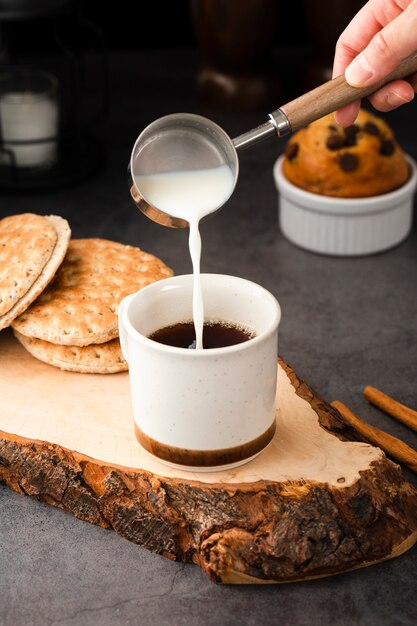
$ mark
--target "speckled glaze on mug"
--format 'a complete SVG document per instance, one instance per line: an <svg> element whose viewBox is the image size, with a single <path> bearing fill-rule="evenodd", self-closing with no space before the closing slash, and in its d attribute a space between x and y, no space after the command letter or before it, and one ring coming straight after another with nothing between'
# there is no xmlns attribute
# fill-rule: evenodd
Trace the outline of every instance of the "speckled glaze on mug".
<svg viewBox="0 0 417 626"><path fill-rule="evenodd" d="M275 410L278 327L281 313L279 305L274 296L262 287L250 281L228 275L202 274L202 283L206 321L222 320L239 324L255 331L256 336L243 343L227 347L204 350L192 350L165 345L147 338L156 330L183 321L192 319L192 275L178 276L156 282L125 298L119 305L119 328L122 351L129 365L130 385L136 436L143 447L164 463L195 471L219 470L243 464L258 455L270 443L275 431Z"/></svg>

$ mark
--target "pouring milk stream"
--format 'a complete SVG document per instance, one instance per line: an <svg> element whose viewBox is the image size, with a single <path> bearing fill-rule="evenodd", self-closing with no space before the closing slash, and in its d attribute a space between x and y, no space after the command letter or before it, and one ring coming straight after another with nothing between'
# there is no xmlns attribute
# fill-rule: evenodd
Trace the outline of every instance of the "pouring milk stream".
<svg viewBox="0 0 417 626"><path fill-rule="evenodd" d="M234 186L234 177L229 165L222 165L217 167L184 171L174 171L138 176L136 180L142 192L150 203L174 217L186 220L189 224L189 246L193 270L193 316L196 338L196 349L203 349L203 343L204 307L200 276L201 240L199 229L199 223L202 218L213 212L227 201L231 194Z"/></svg>

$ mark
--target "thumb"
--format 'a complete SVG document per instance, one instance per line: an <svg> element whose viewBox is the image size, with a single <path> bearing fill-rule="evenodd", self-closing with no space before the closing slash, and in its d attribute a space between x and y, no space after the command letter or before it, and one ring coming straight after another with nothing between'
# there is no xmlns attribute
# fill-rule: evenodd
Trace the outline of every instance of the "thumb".
<svg viewBox="0 0 417 626"><path fill-rule="evenodd" d="M367 46L351 63L345 70L345 78L350 85L356 87L363 87L374 84L386 76L404 59L417 50L417 0L413 0L405 10L375 35Z"/></svg>

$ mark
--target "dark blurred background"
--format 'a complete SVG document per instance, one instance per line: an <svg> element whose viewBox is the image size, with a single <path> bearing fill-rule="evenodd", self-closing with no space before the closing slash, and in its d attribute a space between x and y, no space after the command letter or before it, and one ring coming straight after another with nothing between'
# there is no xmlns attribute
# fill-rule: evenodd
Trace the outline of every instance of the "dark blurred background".
<svg viewBox="0 0 417 626"><path fill-rule="evenodd" d="M0 188L20 191L55 188L88 177L99 168L112 145L129 145L144 126L159 116L183 109L209 116L222 125L230 134L239 133L264 120L264 114L330 78L335 44L340 33L363 4L364 0L301 0L294 2L279 0L186 0L142 2L90 0L0 0L0 70L13 72L20 66L49 71L58 79L60 121L58 134L59 158L48 170L32 170L0 165Z"/></svg>
<svg viewBox="0 0 417 626"><path fill-rule="evenodd" d="M195 48L197 43L193 27L189 0L155 1L134 3L128 0L120 0L116 3L99 0L86 0L71 3L58 0L55 4L56 8L71 4L78 4L86 18L92 20L105 31L109 50L140 50L146 48ZM277 45L292 43L305 43L308 32L299 2L281 2L277 0L275 4L279 5L275 39ZM30 52L34 42L39 50L47 51L51 49L49 38L50 26L42 19L35 25L29 20L12 29L14 49ZM18 8L25 3L18 0L1 0L0 8L6 16L17 15ZM30 0L25 5L32 5L34 15L45 15L47 6L53 8L52 1L48 4L40 0ZM238 4L241 10L245 10L245 0L241 0ZM45 5L45 13L35 6L40 3ZM318 11L321 4L326 5L332 3L316 1ZM219 5L226 5L229 0L223 0ZM212 5L217 4L216 0L211 0Z"/></svg>
<svg viewBox="0 0 417 626"><path fill-rule="evenodd" d="M289 71L279 59L279 51L292 48L304 52L310 65L330 67L334 46L338 36L350 19L365 2L361 0L299 0L293 3L280 0L183 0L133 3L128 0L120 0L116 3L96 0L0 0L0 21L2 50L15 60L21 56L57 53L54 30L58 28L63 39L85 51L94 50L96 43L88 26L104 37L107 52L163 49L168 50L182 49L201 53L204 61L207 55L206 38L214 39L217 46L229 39L228 53L230 57L232 45L235 59L246 54L246 58L237 70L243 72L250 66L249 47L252 57L257 56L258 68L262 69L271 53L278 53L278 70ZM71 14L81 18L81 24L70 19ZM222 63L220 50L217 60L220 67Z"/></svg>

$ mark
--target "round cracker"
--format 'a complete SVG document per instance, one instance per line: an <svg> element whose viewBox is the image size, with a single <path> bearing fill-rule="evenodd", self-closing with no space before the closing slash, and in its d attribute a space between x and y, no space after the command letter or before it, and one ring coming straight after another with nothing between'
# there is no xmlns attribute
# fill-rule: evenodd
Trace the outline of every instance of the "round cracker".
<svg viewBox="0 0 417 626"><path fill-rule="evenodd" d="M118 318L117 314L119 302L126 296L155 281L171 276L173 272L160 259L137 248L112 241L96 238L71 240L67 254L54 280L31 307L13 322L13 328L25 335L61 345L82 346L106 342L118 336Z"/></svg>
<svg viewBox="0 0 417 626"><path fill-rule="evenodd" d="M39 295L47 286L53 278L64 258L70 241L71 231L68 222L64 219L58 216L51 215L44 218L54 227L57 237L57 241L50 258L47 262L36 280L22 298L20 298L8 312L0 317L0 330L8 326L34 302Z"/></svg>
<svg viewBox="0 0 417 626"><path fill-rule="evenodd" d="M8 312L26 293L39 276L42 270L51 256L57 241L57 233L52 224L42 216L29 213L13 215L0 220L0 317Z"/></svg>
<svg viewBox="0 0 417 626"><path fill-rule="evenodd" d="M55 344L42 340L24 336L14 329L14 334L27 351L36 358L48 364L59 368L63 370L82 373L110 374L128 370L128 366L122 354L119 339L114 339L108 342L100 344L94 344L82 347L76 346L67 346Z"/></svg>

